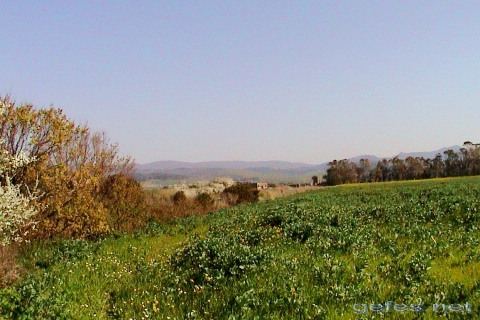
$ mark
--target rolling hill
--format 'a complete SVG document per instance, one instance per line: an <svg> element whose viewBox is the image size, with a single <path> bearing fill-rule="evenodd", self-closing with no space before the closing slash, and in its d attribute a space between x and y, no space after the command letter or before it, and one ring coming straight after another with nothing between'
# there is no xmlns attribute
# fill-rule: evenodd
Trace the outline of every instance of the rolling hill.
<svg viewBox="0 0 480 320"><path fill-rule="evenodd" d="M187 162L167 160L167 161L159 161L143 164L136 164L136 178L139 180L157 180L166 182L161 185L180 183L178 182L188 183L197 180L210 180L220 176L227 176L232 178L237 181L266 181L276 183L286 182L287 183L308 183L313 175L322 176L328 168L328 162L317 164L310 164L297 162L279 161L227 161ZM457 145L438 149L433 151L423 152L412 152L408 153L402 152L395 156L405 160L408 156L415 157L434 158L438 153L443 154L444 151L451 149L458 153L461 147ZM383 159L374 155L360 155L347 159L357 163L362 159L369 159L374 166L379 161ZM148 177L153 177L153 179L148 179Z"/></svg>

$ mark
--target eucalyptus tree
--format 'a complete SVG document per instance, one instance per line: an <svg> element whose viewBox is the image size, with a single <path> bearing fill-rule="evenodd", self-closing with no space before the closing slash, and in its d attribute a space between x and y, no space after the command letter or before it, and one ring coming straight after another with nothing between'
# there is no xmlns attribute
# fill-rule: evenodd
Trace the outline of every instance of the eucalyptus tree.
<svg viewBox="0 0 480 320"><path fill-rule="evenodd" d="M371 163L369 159L368 158L366 159L360 159L358 168L357 172L358 176L358 181L361 182L370 182L371 180Z"/></svg>

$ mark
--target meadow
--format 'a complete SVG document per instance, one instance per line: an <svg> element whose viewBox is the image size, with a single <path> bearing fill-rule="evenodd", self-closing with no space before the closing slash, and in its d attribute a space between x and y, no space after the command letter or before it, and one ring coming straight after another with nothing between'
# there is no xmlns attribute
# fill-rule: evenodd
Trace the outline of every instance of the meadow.
<svg viewBox="0 0 480 320"><path fill-rule="evenodd" d="M205 215L182 218L166 223L152 223L145 229L93 241L64 239L32 242L21 248L18 260L24 272L19 282L0 290L0 319L334 319L455 319L474 319L479 317L480 293L480 177L467 177L384 183L342 185L257 203L233 207Z"/></svg>

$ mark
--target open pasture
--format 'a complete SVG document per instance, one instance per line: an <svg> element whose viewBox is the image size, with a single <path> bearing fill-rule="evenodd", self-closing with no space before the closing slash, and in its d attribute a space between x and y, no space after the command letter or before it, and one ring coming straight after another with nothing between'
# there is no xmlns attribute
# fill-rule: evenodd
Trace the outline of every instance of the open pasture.
<svg viewBox="0 0 480 320"><path fill-rule="evenodd" d="M357 318L422 319L453 318L474 319L479 317L480 295L480 177L458 178L340 186L223 210L203 216L185 218L166 225L156 224L134 234L92 242L80 240L61 240L31 244L22 250L21 259L25 274L19 284L0 290L0 318L37 319L205 319L353 319ZM434 310L434 304L445 305Z"/></svg>

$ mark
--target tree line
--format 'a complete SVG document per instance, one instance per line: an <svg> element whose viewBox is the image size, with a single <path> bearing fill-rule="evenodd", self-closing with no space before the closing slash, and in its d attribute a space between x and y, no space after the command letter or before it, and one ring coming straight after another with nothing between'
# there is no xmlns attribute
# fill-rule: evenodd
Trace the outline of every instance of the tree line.
<svg viewBox="0 0 480 320"><path fill-rule="evenodd" d="M351 183L379 182L423 179L475 175L480 175L480 144L466 141L458 153L451 149L447 150L442 154L438 153L433 159L421 157L409 157L402 159L396 157L389 159L382 159L374 167L369 159L362 159L357 163L351 161L346 159L340 160L334 160L328 163L327 173L323 177L327 186Z"/></svg>

